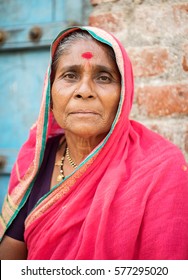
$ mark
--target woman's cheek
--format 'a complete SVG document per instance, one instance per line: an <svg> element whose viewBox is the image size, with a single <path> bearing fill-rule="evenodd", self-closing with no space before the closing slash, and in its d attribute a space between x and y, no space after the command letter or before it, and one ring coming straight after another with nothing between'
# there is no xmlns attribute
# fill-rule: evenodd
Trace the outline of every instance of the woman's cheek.
<svg viewBox="0 0 188 280"><path fill-rule="evenodd" d="M53 112L54 113L54 117L56 121L59 125L60 127L64 128L65 118L65 116L63 111L59 106L58 108L56 107Z"/></svg>

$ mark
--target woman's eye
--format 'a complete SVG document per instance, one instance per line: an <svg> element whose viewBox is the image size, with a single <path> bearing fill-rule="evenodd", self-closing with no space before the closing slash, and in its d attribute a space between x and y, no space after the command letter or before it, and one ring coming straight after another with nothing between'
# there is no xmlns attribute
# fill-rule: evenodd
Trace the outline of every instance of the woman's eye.
<svg viewBox="0 0 188 280"><path fill-rule="evenodd" d="M102 75L100 76L96 79L100 82L106 83L110 83L111 82L111 78L110 77L105 75Z"/></svg>
<svg viewBox="0 0 188 280"><path fill-rule="evenodd" d="M67 73L63 75L63 78L69 80L73 80L77 78L75 74L76 73Z"/></svg>

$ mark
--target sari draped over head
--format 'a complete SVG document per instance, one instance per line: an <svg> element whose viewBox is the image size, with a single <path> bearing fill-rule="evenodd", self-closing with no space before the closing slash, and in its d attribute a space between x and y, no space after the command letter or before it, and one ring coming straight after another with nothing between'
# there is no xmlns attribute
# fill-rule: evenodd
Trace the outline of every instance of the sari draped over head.
<svg viewBox="0 0 188 280"><path fill-rule="evenodd" d="M28 259L147 259L188 259L188 167L182 154L177 147L137 122L129 119L130 112L133 101L134 84L131 64L126 52L122 45L113 35L95 27L74 27L61 32L52 44L51 53L51 60L60 41L68 34L78 29L86 30L97 40L112 47L115 53L117 65L121 74L121 93L118 110L113 123L109 132L103 140L76 169L73 173L55 186L39 200L25 221L25 240L28 250ZM31 129L28 139L22 147L12 171L7 195L3 206L0 224L1 239L27 200L42 162L48 138L64 133L56 122L50 109L50 84L51 62L45 78L41 107L37 122Z"/></svg>

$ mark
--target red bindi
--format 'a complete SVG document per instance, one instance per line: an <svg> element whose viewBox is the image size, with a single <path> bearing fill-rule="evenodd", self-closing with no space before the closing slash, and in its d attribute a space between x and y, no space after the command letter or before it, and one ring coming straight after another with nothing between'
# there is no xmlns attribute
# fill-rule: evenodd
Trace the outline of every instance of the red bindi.
<svg viewBox="0 0 188 280"><path fill-rule="evenodd" d="M82 54L82 57L86 59L91 59L93 56L94 55L90 52L86 52Z"/></svg>

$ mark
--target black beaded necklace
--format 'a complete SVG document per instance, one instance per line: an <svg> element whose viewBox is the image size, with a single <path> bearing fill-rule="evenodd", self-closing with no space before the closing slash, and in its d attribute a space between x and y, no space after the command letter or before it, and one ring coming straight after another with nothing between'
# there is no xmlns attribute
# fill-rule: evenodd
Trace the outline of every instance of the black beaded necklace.
<svg viewBox="0 0 188 280"><path fill-rule="evenodd" d="M63 168L64 164L65 157L67 158L70 164L73 168L77 168L77 164L74 162L70 156L69 152L69 148L66 146L64 154L61 159L61 160L55 163L55 165L60 166L60 174L58 175L56 180L58 181L56 182L59 182L63 180L64 180L65 177Z"/></svg>

